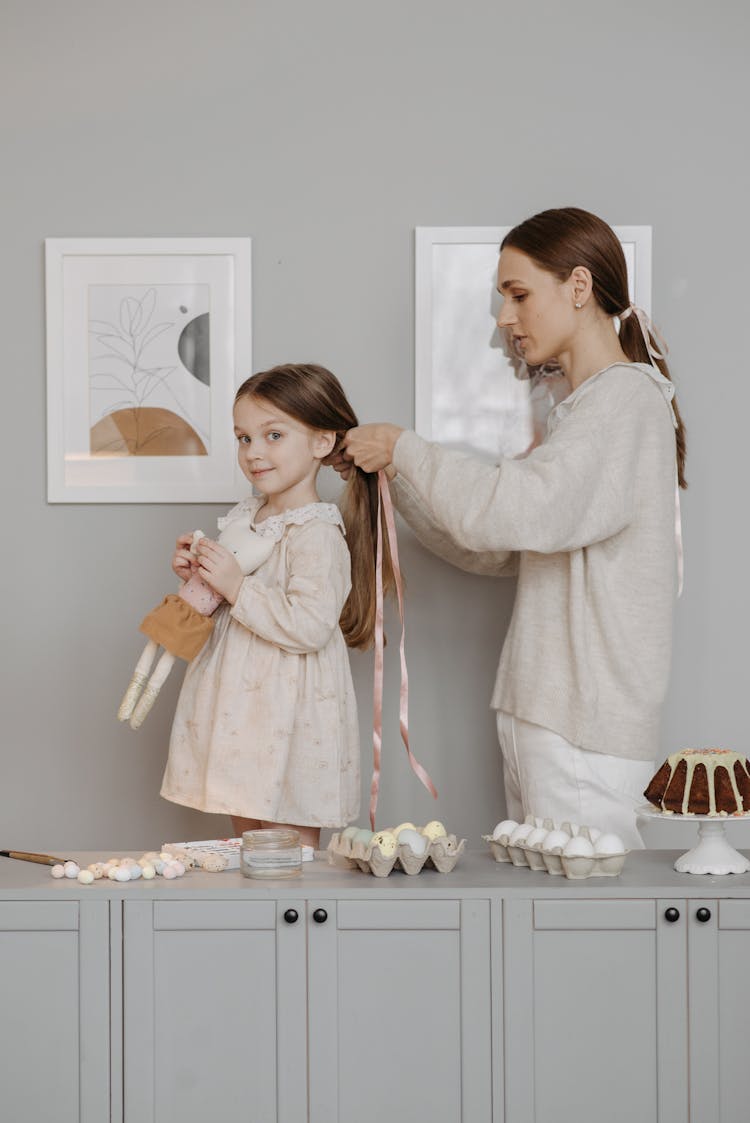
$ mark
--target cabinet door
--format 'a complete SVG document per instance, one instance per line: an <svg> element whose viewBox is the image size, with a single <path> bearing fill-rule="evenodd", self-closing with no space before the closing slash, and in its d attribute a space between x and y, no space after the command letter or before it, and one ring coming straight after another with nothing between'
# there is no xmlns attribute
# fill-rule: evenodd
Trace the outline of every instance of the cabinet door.
<svg viewBox="0 0 750 1123"><path fill-rule="evenodd" d="M110 1117L109 1054L109 906L107 901L0 901L0 1118L17 1123L35 1123L54 1119L55 1123L101 1123Z"/></svg>
<svg viewBox="0 0 750 1123"><path fill-rule="evenodd" d="M571 900L506 901L504 909L505 1069L506 1123L600 1123L687 1123L687 1096L686 922L684 901Z"/></svg>
<svg viewBox="0 0 750 1123"><path fill-rule="evenodd" d="M383 1123L383 1119L428 1120L432 1123L489 1123L492 1118L491 1039L490 905L488 900L341 900L308 902L310 1123Z"/></svg>
<svg viewBox="0 0 750 1123"><path fill-rule="evenodd" d="M303 1123L307 1120L305 953L304 907L302 901L126 901L124 923L124 1123L206 1123L206 1119L241 1120L245 1123ZM294 924L284 917L292 908L299 916Z"/></svg>
<svg viewBox="0 0 750 1123"><path fill-rule="evenodd" d="M746 1123L748 1116L747 1085L747 1044L750 1003L750 901L725 899L719 902L696 900L688 901L688 952L689 956L691 1117L697 1120L709 1120L713 1123Z"/></svg>

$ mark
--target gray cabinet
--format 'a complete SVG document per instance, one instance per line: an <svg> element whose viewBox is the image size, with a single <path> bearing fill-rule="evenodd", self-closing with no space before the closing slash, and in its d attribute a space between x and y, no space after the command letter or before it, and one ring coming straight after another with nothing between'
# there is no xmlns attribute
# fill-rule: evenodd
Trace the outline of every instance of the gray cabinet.
<svg viewBox="0 0 750 1123"><path fill-rule="evenodd" d="M505 900L504 910L505 1123L593 1123L605 1117L609 1123L746 1123L748 1116L746 1087L748 1011L750 1007L750 900L657 899L602 899Z"/></svg>
<svg viewBox="0 0 750 1123"><path fill-rule="evenodd" d="M100 1123L110 1117L110 1044L109 901L66 901L1 900L0 911L0 1118L17 1123L34 1123L54 1119L55 1123Z"/></svg>
<svg viewBox="0 0 750 1123"><path fill-rule="evenodd" d="M429 1118L432 1123L489 1123L492 1117L490 909L489 900L369 900L287 898L274 900L124 901L124 1121L128 1123L203 1123L208 1117L240 1118L251 1123L350 1123L382 1123L382 1118Z"/></svg>

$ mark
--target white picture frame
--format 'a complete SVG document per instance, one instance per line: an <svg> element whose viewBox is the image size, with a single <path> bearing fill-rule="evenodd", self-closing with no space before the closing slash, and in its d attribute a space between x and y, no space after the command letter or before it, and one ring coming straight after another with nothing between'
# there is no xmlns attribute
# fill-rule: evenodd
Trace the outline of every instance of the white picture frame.
<svg viewBox="0 0 750 1123"><path fill-rule="evenodd" d="M235 388L252 373L251 239L247 237L191 237L183 238L49 238L45 240L47 352L47 450L48 502L57 503L232 502L248 488L237 465L231 414Z"/></svg>
<svg viewBox="0 0 750 1123"><path fill-rule="evenodd" d="M497 461L502 457L523 456L540 438L549 408L570 389L564 381L557 388L552 381L537 383L519 376L519 366L506 355L495 321L501 300L496 291L496 274L500 243L510 227L416 227L415 236L415 430L425 438ZM628 268L631 299L651 315L651 226L619 226L613 228L622 243Z"/></svg>

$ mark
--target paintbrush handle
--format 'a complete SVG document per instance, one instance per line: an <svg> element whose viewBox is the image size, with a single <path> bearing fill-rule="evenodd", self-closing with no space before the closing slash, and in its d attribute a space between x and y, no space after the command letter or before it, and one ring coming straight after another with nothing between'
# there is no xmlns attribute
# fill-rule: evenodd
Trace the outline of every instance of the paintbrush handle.
<svg viewBox="0 0 750 1123"><path fill-rule="evenodd" d="M0 856L2 856L51 866L60 863L64 863L65 859L61 859L50 855L27 852L8 850L0 850Z"/></svg>

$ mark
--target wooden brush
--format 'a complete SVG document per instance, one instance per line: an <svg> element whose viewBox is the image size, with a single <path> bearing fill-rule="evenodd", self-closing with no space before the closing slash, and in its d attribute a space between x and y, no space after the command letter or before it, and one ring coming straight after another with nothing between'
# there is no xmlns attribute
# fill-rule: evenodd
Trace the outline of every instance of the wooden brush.
<svg viewBox="0 0 750 1123"><path fill-rule="evenodd" d="M32 862L52 866L58 864L64 864L67 859L55 857L50 855L12 850L0 850L0 856Z"/></svg>

